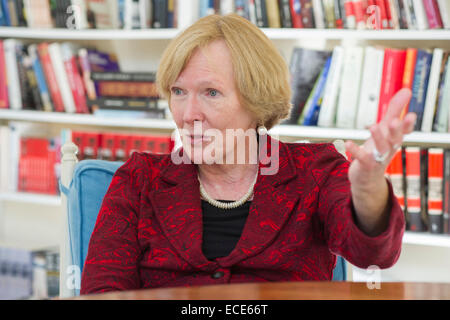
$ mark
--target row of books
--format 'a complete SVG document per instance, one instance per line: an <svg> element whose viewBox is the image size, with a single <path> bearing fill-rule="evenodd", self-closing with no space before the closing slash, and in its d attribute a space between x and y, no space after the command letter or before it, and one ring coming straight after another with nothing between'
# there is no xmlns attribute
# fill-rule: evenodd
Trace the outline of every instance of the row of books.
<svg viewBox="0 0 450 320"><path fill-rule="evenodd" d="M0 300L33 299L47 299L59 296L59 255L58 250L51 248L33 251L29 250L11 247L0 247Z"/></svg>
<svg viewBox="0 0 450 320"><path fill-rule="evenodd" d="M134 151L162 154L171 152L174 147L174 143L170 136L143 134L88 131L74 131L66 129L61 131L61 136L54 136L54 132L47 130L46 125L35 125L12 122L7 126L0 126L0 190L12 192L24 192L54 195L59 194L58 182L60 178L61 155L60 151L63 144L68 141L73 141L79 148L77 156L79 160L90 159L98 159L114 161L126 161Z"/></svg>
<svg viewBox="0 0 450 320"><path fill-rule="evenodd" d="M5 26L39 28L52 28L85 29L89 28L106 29L121 29L175 28L177 25L176 0L31 0L0 0L0 26Z"/></svg>
<svg viewBox="0 0 450 320"><path fill-rule="evenodd" d="M431 49L418 49L414 48L398 49L368 46L364 48L359 46L346 47L336 46L332 52L298 48L294 48L290 64L293 109L290 118L283 123L289 124L356 129L365 129L382 120L388 108L390 100L396 92L402 88L412 89L412 100L405 108L402 116L408 111L417 113L417 120L414 130L426 132L448 132L450 119L450 81L449 52L439 48Z"/></svg>
<svg viewBox="0 0 450 320"><path fill-rule="evenodd" d="M233 0L200 0L200 17L212 13L224 13L234 12L246 18L259 27L282 28L304 28L373 29L416 29L420 30L450 28L450 3L445 0Z"/></svg>
<svg viewBox="0 0 450 320"><path fill-rule="evenodd" d="M386 170L386 174L392 183L394 192L405 212L407 224L407 230L411 231L428 232L438 234L450 234L450 149L409 147L401 148L396 154Z"/></svg>
<svg viewBox="0 0 450 320"><path fill-rule="evenodd" d="M24 44L21 40L12 39L0 40L0 108L7 108L15 110L20 110L24 109L73 113L95 113L100 108L104 114L108 110L125 110L144 113L141 117L165 118L165 108L158 108L159 96L156 89L155 72L141 73L133 73L121 72L115 55L93 49L79 48L71 43L66 42L60 43L56 42L52 43L43 42L36 44Z"/></svg>

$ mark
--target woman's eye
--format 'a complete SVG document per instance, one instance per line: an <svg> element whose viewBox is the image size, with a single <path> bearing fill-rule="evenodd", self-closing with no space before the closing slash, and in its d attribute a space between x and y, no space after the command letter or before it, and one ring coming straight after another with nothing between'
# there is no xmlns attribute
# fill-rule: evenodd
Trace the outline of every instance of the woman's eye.
<svg viewBox="0 0 450 320"><path fill-rule="evenodd" d="M217 96L218 95L218 91L214 89L210 89L209 91L209 95L213 97Z"/></svg>
<svg viewBox="0 0 450 320"><path fill-rule="evenodd" d="M182 94L182 90L179 88L178 88L175 87L171 89L173 94L178 95Z"/></svg>

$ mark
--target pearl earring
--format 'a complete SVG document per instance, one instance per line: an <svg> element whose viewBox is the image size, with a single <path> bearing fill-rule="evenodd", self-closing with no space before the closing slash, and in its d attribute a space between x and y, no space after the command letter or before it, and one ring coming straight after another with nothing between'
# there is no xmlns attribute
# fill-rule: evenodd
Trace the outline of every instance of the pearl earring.
<svg viewBox="0 0 450 320"><path fill-rule="evenodd" d="M266 135L267 133L267 128L263 125L259 126L258 125L257 131L259 135Z"/></svg>

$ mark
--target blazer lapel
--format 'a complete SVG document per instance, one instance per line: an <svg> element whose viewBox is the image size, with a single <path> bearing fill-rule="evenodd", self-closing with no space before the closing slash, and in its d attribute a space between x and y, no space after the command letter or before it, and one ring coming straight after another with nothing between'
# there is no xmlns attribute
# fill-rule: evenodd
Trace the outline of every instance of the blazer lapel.
<svg viewBox="0 0 450 320"><path fill-rule="evenodd" d="M260 160L260 167L258 179L254 191L254 195L249 214L240 239L234 249L229 256L217 259L218 262L221 266L226 267L233 265L244 259L257 254L266 248L274 239L282 229L284 224L288 219L299 199L301 193L297 192L298 188L296 178L296 167L288 148L284 143L269 137L267 143L268 155L275 163L275 174L269 174L261 175L262 169L267 169L268 165L264 165L265 159ZM269 150L273 142L278 143L278 147L279 152L278 156Z"/></svg>
<svg viewBox="0 0 450 320"><path fill-rule="evenodd" d="M166 186L161 185L157 189L150 192L149 197L160 225L167 238L178 253L182 258L194 267L204 271L214 271L217 267L217 263L207 260L202 251L202 213L196 165L188 163L175 164L169 159L168 164L161 174L161 179L165 182Z"/></svg>

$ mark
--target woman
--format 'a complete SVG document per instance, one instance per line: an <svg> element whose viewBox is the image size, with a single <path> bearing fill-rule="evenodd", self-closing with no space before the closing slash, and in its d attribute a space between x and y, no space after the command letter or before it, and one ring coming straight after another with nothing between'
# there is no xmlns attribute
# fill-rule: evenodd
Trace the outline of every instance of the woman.
<svg viewBox="0 0 450 320"><path fill-rule="evenodd" d="M173 118L183 138L183 147L170 155L155 155L136 153L117 171L104 199L90 243L82 277L81 294L116 290L263 281L331 280L337 254L363 269L373 264L383 268L392 266L399 257L405 221L402 211L384 174L387 165L401 143L404 134L411 132L415 119L415 114L409 114L402 120L398 117L410 98L411 92L403 89L392 99L386 118L371 128L371 136L361 147L349 141L346 145L354 160L351 164L330 144L305 144L283 143L267 135L266 131L288 116L290 108L289 70L277 50L258 28L237 15L219 16L213 15L201 19L174 39L163 54L157 77L160 92L168 99Z"/></svg>

